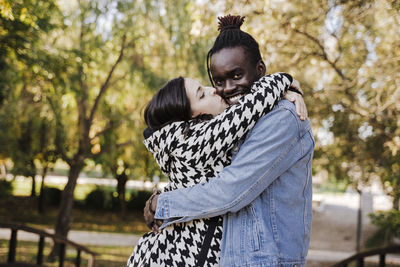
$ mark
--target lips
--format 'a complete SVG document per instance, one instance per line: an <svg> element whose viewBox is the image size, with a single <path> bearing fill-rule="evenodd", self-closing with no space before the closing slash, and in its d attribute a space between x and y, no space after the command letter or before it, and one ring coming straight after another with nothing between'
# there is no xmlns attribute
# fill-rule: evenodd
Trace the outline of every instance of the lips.
<svg viewBox="0 0 400 267"><path fill-rule="evenodd" d="M233 105L231 104L236 104L242 96L243 96L248 92L250 91L250 88L243 86L238 86L236 89L232 90L223 91L223 97L226 101L228 104Z"/></svg>
<svg viewBox="0 0 400 267"><path fill-rule="evenodd" d="M228 100L229 104L234 104L238 102L239 100L243 95L244 94L239 94L234 96L228 97L227 98L227 102Z"/></svg>

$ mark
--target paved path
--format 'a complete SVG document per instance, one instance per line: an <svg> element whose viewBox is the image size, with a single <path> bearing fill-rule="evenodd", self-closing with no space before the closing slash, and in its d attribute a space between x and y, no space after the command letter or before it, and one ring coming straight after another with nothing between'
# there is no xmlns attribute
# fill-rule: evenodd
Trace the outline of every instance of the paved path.
<svg viewBox="0 0 400 267"><path fill-rule="evenodd" d="M139 240L140 236L135 235L131 234L115 233L99 232L81 231L71 230L68 235L68 239L74 242L84 245L112 246L134 246ZM39 236L35 234L30 233L23 231L17 231L17 240L32 241L39 241ZM10 239L11 230L7 229L0 229L0 239ZM50 233L54 233L54 230L50 229L44 229Z"/></svg>

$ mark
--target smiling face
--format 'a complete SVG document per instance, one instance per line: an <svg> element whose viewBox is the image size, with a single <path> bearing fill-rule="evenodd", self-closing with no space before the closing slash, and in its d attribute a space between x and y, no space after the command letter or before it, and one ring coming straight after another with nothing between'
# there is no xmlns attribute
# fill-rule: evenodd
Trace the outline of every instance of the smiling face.
<svg viewBox="0 0 400 267"><path fill-rule="evenodd" d="M184 78L185 82L186 94L189 100L192 113L192 118L202 114L209 114L214 117L219 114L223 112L228 106L224 100L216 93L216 89L212 87L207 87L203 86L196 80L189 78Z"/></svg>
<svg viewBox="0 0 400 267"><path fill-rule="evenodd" d="M224 48L212 55L210 62L210 68L213 80L217 90L217 93L223 97L229 104L237 103L238 99L243 95L249 92L251 85L260 78L265 75L265 63L261 60L255 64L250 58L250 57L243 47L237 46L239 47Z"/></svg>

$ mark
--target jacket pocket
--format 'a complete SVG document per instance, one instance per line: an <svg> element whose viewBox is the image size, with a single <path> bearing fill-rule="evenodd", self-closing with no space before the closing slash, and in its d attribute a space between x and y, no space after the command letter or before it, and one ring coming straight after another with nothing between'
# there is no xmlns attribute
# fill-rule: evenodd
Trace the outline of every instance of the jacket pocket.
<svg viewBox="0 0 400 267"><path fill-rule="evenodd" d="M256 251L260 250L260 231L259 222L253 205L251 203L248 207L249 213L249 231L251 231L251 235L252 239L253 250Z"/></svg>

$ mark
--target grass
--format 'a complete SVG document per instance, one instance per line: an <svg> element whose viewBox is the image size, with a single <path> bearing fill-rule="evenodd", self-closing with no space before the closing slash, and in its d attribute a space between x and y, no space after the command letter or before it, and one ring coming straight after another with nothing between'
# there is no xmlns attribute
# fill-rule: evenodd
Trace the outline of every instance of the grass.
<svg viewBox="0 0 400 267"><path fill-rule="evenodd" d="M13 195L18 196L30 196L31 192L32 180L29 178L25 178L23 179L19 179L15 180L12 182L13 190ZM84 200L88 193L89 193L95 189L97 185L91 184L77 184L74 193L74 198L77 200ZM44 183L48 187L53 187L62 190L64 189L64 184L48 183ZM38 196L40 192L40 184L41 183L37 182L35 187L35 191ZM111 187L107 187L110 190L115 190L115 189ZM103 187L101 188L107 188Z"/></svg>
<svg viewBox="0 0 400 267"><path fill-rule="evenodd" d="M83 201L90 192L97 188L100 188L107 191L111 192L115 192L116 190L115 186L109 186L101 185L101 186L93 184L77 184L74 191L74 199L78 201ZM31 194L32 178L18 178L20 179L13 180L12 183L13 190L12 193L15 196L30 196ZM53 187L58 189L63 190L65 185L64 184L45 182L45 187ZM37 181L35 188L36 195L40 195L40 182ZM132 189L127 189L125 194L128 200L134 190Z"/></svg>
<svg viewBox="0 0 400 267"><path fill-rule="evenodd" d="M345 181L336 181L328 180L322 184L314 185L313 190L314 193L322 193L320 194L327 193L333 193L338 194L345 193L347 189L348 185L349 184Z"/></svg>
<svg viewBox="0 0 400 267"><path fill-rule="evenodd" d="M128 233L141 235L147 231L147 227L144 222L142 212L132 211L128 211L126 217L122 218L118 212L114 211L95 210L82 208L74 208L72 214L72 220L71 229L76 230L96 231L107 232ZM54 207L45 207L45 213L41 214L38 212L37 205L37 200L26 197L19 197L15 196L5 199L0 199L0 221L23 223L35 227L43 229L46 228L54 228L58 213L58 209Z"/></svg>
<svg viewBox="0 0 400 267"><path fill-rule="evenodd" d="M55 207L45 207L45 214L39 214L37 206L37 200L29 198L31 191L31 179L25 178L23 179L17 179L12 182L13 192L14 197L6 199L0 197L0 220L27 224L34 227L45 228L54 228L59 209ZM131 233L141 235L147 231L147 227L144 222L143 218L142 211L127 211L126 217L122 218L119 212L113 211L98 210L85 208L75 205L72 215L72 220L71 229L76 230L98 231L105 232ZM75 201L82 202L90 192L99 187L93 184L78 184L75 189L74 196ZM64 185L56 184L46 183L46 187L53 187L63 189ZM101 186L102 189L112 192L116 189L111 186ZM36 183L36 193L39 194L40 188L40 183ZM130 197L131 192L128 189L127 198Z"/></svg>

